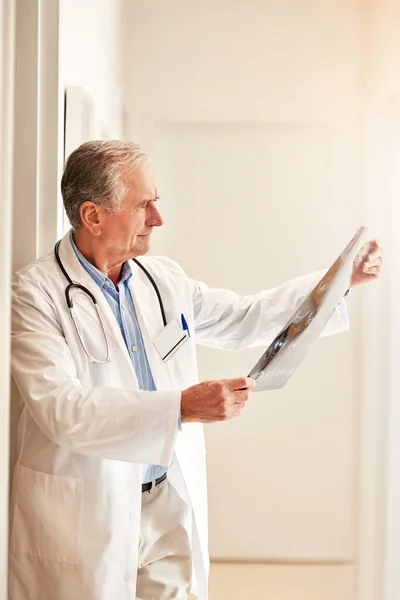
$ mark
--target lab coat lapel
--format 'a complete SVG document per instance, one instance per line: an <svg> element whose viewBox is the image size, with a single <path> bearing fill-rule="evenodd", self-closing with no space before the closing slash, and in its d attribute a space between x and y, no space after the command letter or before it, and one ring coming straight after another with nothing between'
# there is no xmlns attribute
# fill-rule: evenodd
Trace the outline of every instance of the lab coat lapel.
<svg viewBox="0 0 400 600"><path fill-rule="evenodd" d="M61 260L67 272L74 283L78 283L84 286L95 296L102 319L104 327L110 347L110 361L116 360L112 353L119 352L118 360L124 359L131 375L135 373L119 326L110 307L107 302L102 292L89 274L79 262L73 249L70 241L68 232L64 237L60 245L59 251ZM85 295L79 293L74 296L74 305L79 306L79 310L85 311L86 315L98 323L98 318L92 304Z"/></svg>

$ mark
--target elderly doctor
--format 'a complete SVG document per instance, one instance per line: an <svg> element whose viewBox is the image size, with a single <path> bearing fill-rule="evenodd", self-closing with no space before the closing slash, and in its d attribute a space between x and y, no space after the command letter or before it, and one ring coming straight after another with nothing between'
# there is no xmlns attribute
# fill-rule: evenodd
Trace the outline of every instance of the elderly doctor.
<svg viewBox="0 0 400 600"><path fill-rule="evenodd" d="M139 145L118 141L91 141L80 146L67 160L61 184L65 208L72 228L53 252L35 261L17 273L13 283L12 372L24 403L18 431L18 457L13 479L11 508L9 600L148 600L187 599L192 589L200 600L206 600L208 564L205 455L202 424L225 420L240 415L254 382L245 378L197 383L196 343L228 350L268 344L321 275L315 274L293 280L278 288L242 298L234 293L209 287L188 277L176 262L164 257L144 257L149 251L152 231L163 224L158 207L158 194L151 165ZM364 267L354 271L352 286L378 277L383 255L376 242ZM327 324L330 334L347 328L346 314L343 302Z"/></svg>

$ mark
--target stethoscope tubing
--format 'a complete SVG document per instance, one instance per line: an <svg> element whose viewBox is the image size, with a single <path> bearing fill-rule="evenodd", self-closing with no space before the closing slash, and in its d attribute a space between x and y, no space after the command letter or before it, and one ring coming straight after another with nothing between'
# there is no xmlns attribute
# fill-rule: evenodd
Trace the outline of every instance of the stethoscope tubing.
<svg viewBox="0 0 400 600"><path fill-rule="evenodd" d="M100 366L107 364L110 360L109 353L109 345L106 332L101 317L96 298L90 290L81 284L73 282L65 268L61 260L59 253L59 248L61 241L59 239L54 248L54 253L56 261L61 271L68 283L65 289L65 297L67 306L81 345L85 353L90 361ZM106 346L106 358L102 360L95 359L88 351L84 342L80 331L73 311L74 307L71 292L74 289L79 289L90 298L94 305L102 330ZM167 322L162 298L157 285L154 279L147 269L135 258L133 260L137 265L145 274L154 288L159 304L164 327L167 326Z"/></svg>

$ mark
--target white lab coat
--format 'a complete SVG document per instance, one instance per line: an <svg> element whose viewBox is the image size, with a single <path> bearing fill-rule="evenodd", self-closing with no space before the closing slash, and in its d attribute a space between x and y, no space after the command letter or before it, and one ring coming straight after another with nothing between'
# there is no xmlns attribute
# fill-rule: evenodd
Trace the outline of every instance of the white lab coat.
<svg viewBox="0 0 400 600"><path fill-rule="evenodd" d="M133 263L130 284L149 362L156 385L157 392L141 391L118 325L102 293L77 260L67 234L60 245L61 259L72 280L85 286L96 296L110 345L110 363L102 367L89 362L79 342L67 309L64 294L66 281L51 254L34 262L15 275L13 287L12 339L12 373L20 392L24 406L18 433L18 457L12 484L10 536L10 600L133 600L135 595L141 503L142 463L170 466L169 479L192 506L194 518L192 545L199 600L207 600L208 557L205 447L202 424L183 424L182 431L177 433L181 391L197 382L196 343L223 349L236 349L269 343L321 274L310 275L254 296L240 297L229 291L212 289L187 277L176 263L166 258L142 257L142 261L157 282L164 304L168 321L184 313L192 334L190 340L165 364L151 342L163 327L157 296L145 274ZM82 293L75 293L75 310L83 338L96 358L105 356L104 338L91 302ZM327 333L347 329L347 317L343 302L328 324Z"/></svg>

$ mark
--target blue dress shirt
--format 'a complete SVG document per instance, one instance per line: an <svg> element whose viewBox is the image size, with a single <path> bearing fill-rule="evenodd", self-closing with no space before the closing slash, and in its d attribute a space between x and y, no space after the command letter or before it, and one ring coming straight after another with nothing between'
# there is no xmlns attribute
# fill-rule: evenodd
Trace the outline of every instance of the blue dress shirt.
<svg viewBox="0 0 400 600"><path fill-rule="evenodd" d="M128 283L132 275L129 263L125 262L122 267L121 276L117 290L111 280L87 260L78 249L71 233L70 238L72 246L80 263L100 288L110 307L118 323L136 374L140 390L155 391L156 387L151 371L146 352L132 296L129 289ZM160 477L167 472L166 468L159 465L143 465L142 476L142 483L148 483Z"/></svg>

